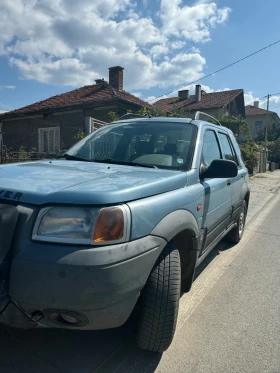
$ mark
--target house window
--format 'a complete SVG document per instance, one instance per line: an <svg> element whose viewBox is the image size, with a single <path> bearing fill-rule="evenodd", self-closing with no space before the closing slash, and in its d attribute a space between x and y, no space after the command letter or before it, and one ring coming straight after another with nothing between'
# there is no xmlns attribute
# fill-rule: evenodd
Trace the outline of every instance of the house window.
<svg viewBox="0 0 280 373"><path fill-rule="evenodd" d="M263 122L261 121L257 121L256 120L255 125L256 130L260 130L263 126Z"/></svg>
<svg viewBox="0 0 280 373"><path fill-rule="evenodd" d="M54 154L58 152L60 149L60 128L58 127L50 127L46 128L40 128L38 131L39 138L38 141L39 144L38 149L39 147L39 152L46 153L50 153Z"/></svg>

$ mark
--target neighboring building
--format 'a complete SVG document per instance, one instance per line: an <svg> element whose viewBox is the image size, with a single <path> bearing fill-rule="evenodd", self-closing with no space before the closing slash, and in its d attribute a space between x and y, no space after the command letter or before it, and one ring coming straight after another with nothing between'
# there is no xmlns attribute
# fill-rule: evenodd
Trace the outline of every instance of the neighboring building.
<svg viewBox="0 0 280 373"><path fill-rule="evenodd" d="M62 94L47 99L22 108L5 113L0 116L0 139L3 133L3 142L6 147L16 151L23 145L27 150L34 149L39 152L55 153L63 149L67 149L77 141L75 138L80 130L87 134L91 132L95 122L101 123L97 121L109 122L113 121L108 112L113 112L120 116L126 114L128 110L136 113L141 107L153 108L150 104L123 90L123 72L124 68L117 66L109 68L109 83L102 79L96 80L96 84L87 86Z"/></svg>
<svg viewBox="0 0 280 373"><path fill-rule="evenodd" d="M171 112L175 111L187 113L192 118L196 111L202 111L217 118L227 115L235 117L241 116L241 117L245 118L244 94L242 89L222 91L220 92L207 93L201 89L201 85L196 85L195 95L189 95L189 90L178 91L178 97L162 99L156 102L153 106L167 112Z"/></svg>
<svg viewBox="0 0 280 373"><path fill-rule="evenodd" d="M253 138L256 139L258 136L258 131L266 126L267 122L267 110L259 108L259 101L255 101L253 106L249 105L245 107L246 116L249 127ZM276 124L280 126L280 121L279 117L277 113L272 111L269 111L268 116L268 124L270 125L275 123Z"/></svg>

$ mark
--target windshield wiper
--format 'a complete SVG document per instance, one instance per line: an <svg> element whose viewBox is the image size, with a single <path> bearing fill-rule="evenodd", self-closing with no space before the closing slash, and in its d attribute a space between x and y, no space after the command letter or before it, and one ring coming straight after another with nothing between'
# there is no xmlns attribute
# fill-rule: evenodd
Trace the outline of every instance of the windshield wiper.
<svg viewBox="0 0 280 373"><path fill-rule="evenodd" d="M90 160L86 159L72 155L66 153L63 155L58 157L58 159L62 159L65 158L67 160L73 160L80 161L89 162L93 162Z"/></svg>
<svg viewBox="0 0 280 373"><path fill-rule="evenodd" d="M154 165L150 164L143 163L139 163L127 161L122 161L110 159L104 159L102 160L92 160L93 162L102 163L115 164L124 165L149 168L153 168L157 169L158 167Z"/></svg>

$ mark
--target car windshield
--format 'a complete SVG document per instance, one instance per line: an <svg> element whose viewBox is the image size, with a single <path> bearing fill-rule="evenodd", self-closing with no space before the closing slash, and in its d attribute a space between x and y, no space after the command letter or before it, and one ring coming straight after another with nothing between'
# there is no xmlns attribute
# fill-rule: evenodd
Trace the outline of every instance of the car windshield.
<svg viewBox="0 0 280 373"><path fill-rule="evenodd" d="M111 163L132 165L179 170L188 170L191 166L197 129L194 125L187 123L152 121L148 123L142 122L132 122L106 126L81 141L69 150L65 156L65 158L97 162Z"/></svg>

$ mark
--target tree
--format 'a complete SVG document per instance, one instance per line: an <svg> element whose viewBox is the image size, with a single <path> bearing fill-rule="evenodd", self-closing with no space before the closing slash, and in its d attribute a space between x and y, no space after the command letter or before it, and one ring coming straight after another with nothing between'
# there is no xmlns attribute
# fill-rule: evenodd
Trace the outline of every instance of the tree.
<svg viewBox="0 0 280 373"><path fill-rule="evenodd" d="M247 167L250 174L253 174L253 172L255 168L258 164L259 156L259 152L261 151L261 147L251 140L246 142L239 145L242 155L242 157L246 166Z"/></svg>
<svg viewBox="0 0 280 373"><path fill-rule="evenodd" d="M80 129L76 136L74 136L74 141L78 141L82 140L85 136L85 133L81 130Z"/></svg>
<svg viewBox="0 0 280 373"><path fill-rule="evenodd" d="M267 133L267 137L268 141L276 141L280 136L280 126L274 122L273 123L268 125ZM265 141L265 126L258 131L258 136L257 140L260 141Z"/></svg>
<svg viewBox="0 0 280 373"><path fill-rule="evenodd" d="M236 118L227 116L226 116L219 118L220 123L224 126L228 128L233 132L236 137L243 135L249 140L253 139L252 138L250 130L248 125L246 121L241 117Z"/></svg>
<svg viewBox="0 0 280 373"><path fill-rule="evenodd" d="M270 160L279 163L280 161L280 136L276 141L268 143L268 149L270 153Z"/></svg>

